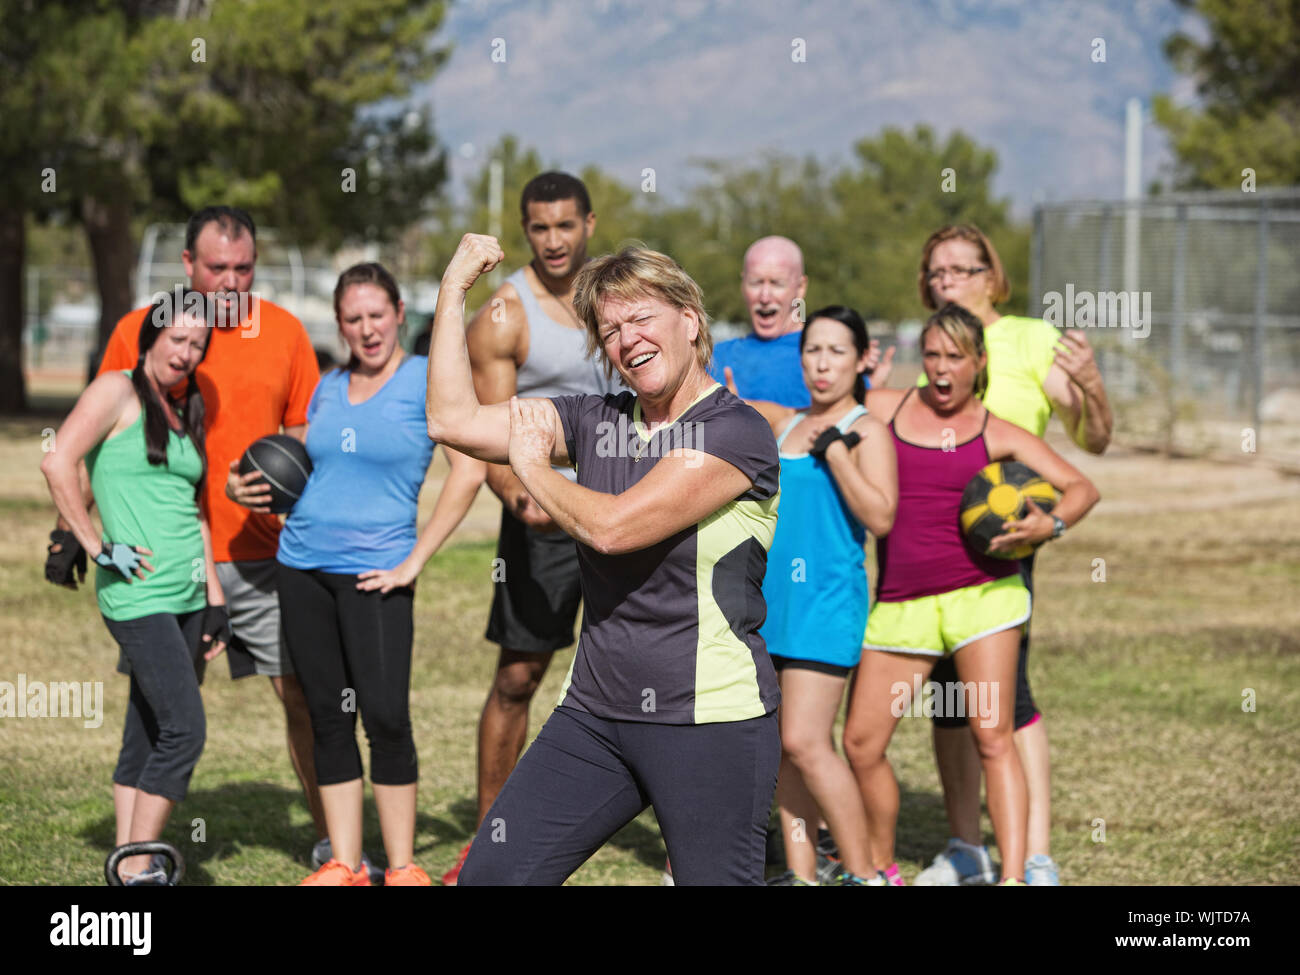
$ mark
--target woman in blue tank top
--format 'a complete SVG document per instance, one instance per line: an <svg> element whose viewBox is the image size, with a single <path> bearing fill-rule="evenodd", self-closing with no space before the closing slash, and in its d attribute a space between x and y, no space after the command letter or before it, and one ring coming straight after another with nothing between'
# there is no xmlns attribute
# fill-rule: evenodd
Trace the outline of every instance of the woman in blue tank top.
<svg viewBox="0 0 1300 975"><path fill-rule="evenodd" d="M814 313L800 335L801 362L812 405L804 413L768 402L750 402L771 424L780 452L781 502L763 590L769 613L761 631L780 678L782 758L777 788L788 870L778 883L786 886L817 883L815 827L823 816L839 848L844 869L841 884L877 882L871 865L866 814L851 767L834 749L832 731L849 674L858 662L869 607L863 548L867 529L879 537L890 532L897 502L895 452L887 429L864 408L864 373L869 347L866 325L853 309L832 305Z"/></svg>

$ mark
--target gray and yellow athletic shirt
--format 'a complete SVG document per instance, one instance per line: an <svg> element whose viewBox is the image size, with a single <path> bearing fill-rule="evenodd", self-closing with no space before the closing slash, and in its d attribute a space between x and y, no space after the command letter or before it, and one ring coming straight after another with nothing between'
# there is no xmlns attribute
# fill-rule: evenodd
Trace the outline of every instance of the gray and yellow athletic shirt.
<svg viewBox="0 0 1300 975"><path fill-rule="evenodd" d="M759 630L767 616L762 587L779 502L779 460L773 434L763 417L721 386L713 385L672 423L648 435L641 423L641 407L634 393L554 397L579 485L606 494L622 494L646 475L664 454L683 446L724 459L750 478L753 487L701 521L646 549L622 555L604 555L582 544L577 544L584 606L579 643L558 704L605 718L671 724L697 724L736 721L765 715L777 707L779 694L775 673Z"/></svg>

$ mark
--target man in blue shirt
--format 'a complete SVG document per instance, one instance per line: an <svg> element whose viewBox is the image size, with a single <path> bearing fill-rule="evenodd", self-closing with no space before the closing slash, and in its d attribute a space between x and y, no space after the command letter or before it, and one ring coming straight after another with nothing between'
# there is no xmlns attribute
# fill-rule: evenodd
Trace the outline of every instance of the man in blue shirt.
<svg viewBox="0 0 1300 975"><path fill-rule="evenodd" d="M749 335L716 344L709 373L717 380L726 384L725 369L730 368L741 398L765 400L802 411L810 405L810 395L804 383L800 355L800 332L804 326L807 284L802 252L791 239L780 236L767 236L753 243L745 253L742 274L742 289L754 331ZM876 340L872 340L867 373L882 383L892 357L892 348L882 360Z"/></svg>

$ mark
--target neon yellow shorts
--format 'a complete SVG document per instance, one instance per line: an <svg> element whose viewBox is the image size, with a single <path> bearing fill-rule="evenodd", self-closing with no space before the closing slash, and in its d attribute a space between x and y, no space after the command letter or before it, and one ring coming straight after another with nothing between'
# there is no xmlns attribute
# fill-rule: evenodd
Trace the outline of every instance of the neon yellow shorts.
<svg viewBox="0 0 1300 975"><path fill-rule="evenodd" d="M943 657L982 637L1023 624L1030 618L1032 597L1017 574L1000 579L935 595L921 597L901 602L876 602L871 607L863 648Z"/></svg>

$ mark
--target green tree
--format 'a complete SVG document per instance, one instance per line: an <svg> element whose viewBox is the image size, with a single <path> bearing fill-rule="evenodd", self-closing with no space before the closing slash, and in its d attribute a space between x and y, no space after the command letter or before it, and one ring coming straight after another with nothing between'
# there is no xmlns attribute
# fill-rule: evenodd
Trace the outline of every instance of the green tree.
<svg viewBox="0 0 1300 975"><path fill-rule="evenodd" d="M22 311L11 296L14 267L21 269L23 240L14 230L27 214L42 215L60 209L81 221L86 230L101 299L100 343L131 304L130 278L135 254L132 220L177 220L205 203L226 202L247 207L259 222L285 228L304 244L394 236L425 213L445 180L445 159L436 146L428 112L393 113L391 107L444 62L447 52L428 43L445 14L441 0L132 0L0 0L6 31L0 39L0 60L7 82L0 90L4 171L20 176L0 197L0 381L20 370ZM41 170L56 173L58 193L40 196ZM0 409L22 408L21 395L0 394Z"/></svg>
<svg viewBox="0 0 1300 975"><path fill-rule="evenodd" d="M1152 100L1155 120L1169 135L1177 159L1176 182L1186 188L1236 188L1243 183L1243 169L1253 169L1257 185L1292 185L1300 182L1300 0L1175 0L1180 6L1196 10L1206 21L1211 38L1203 43L1182 32L1167 38L1163 49L1177 70L1196 79L1200 105L1178 108L1166 94Z"/></svg>
<svg viewBox="0 0 1300 975"><path fill-rule="evenodd" d="M1014 289L1010 307L1023 307L1028 277L1029 227L1011 222L1008 201L994 197L991 186L997 156L958 131L940 142L929 128L920 125L911 132L890 128L856 143L853 164L831 168L811 157L799 159L773 154L751 165L704 159L695 164L702 176L682 204L673 206L592 166L580 170L599 220L589 251L598 256L632 238L674 257L702 287L710 315L716 319L748 323L740 282L744 252L754 240L774 233L790 237L803 248L809 281L809 306L841 302L894 322L923 315L915 281L921 248L929 234L946 223L975 223L991 237L1003 260ZM537 152L508 135L486 155L504 162L503 242L511 268L530 258L517 216L517 200L526 181L545 168ZM463 231L487 231L488 169L486 165L468 181L469 206L438 238L447 254L435 266L439 274ZM482 283L470 299L471 307L485 301L490 289Z"/></svg>

